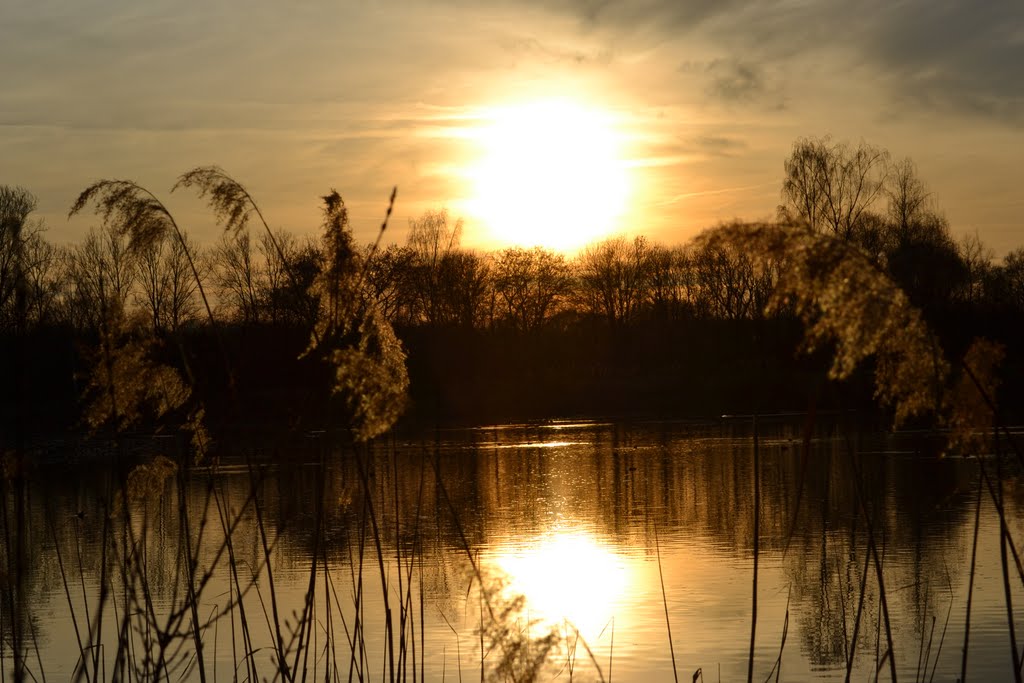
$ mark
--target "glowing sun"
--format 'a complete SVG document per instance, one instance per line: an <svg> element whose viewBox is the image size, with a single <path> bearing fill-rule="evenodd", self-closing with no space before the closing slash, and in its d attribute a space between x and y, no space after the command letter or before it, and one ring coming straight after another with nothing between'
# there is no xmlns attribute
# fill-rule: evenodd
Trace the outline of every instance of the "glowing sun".
<svg viewBox="0 0 1024 683"><path fill-rule="evenodd" d="M466 205L467 212L484 224L492 240L499 243L526 246L543 246L568 252L603 237L615 230L625 209L629 191L629 179L623 153L623 136L616 130L613 117L606 113L568 100L547 100L533 103L487 110L481 117L481 124L471 135L478 141L481 154L478 162L467 171L473 195Z"/></svg>

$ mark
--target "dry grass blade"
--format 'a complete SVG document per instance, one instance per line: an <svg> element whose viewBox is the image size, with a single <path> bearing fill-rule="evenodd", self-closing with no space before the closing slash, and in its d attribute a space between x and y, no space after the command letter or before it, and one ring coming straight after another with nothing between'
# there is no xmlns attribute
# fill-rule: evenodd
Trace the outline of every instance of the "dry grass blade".
<svg viewBox="0 0 1024 683"><path fill-rule="evenodd" d="M127 338L105 345L106 357L97 358L89 376L85 394L87 401L83 418L93 432L109 424L119 430L129 429L147 417L159 418L182 407L192 394L176 369L153 361L154 351L152 341ZM117 401L113 390L116 386Z"/></svg>

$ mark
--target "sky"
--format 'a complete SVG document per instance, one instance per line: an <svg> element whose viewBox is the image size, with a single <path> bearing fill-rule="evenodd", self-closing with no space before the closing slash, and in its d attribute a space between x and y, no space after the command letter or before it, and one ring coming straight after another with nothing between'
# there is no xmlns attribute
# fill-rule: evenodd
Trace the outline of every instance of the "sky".
<svg viewBox="0 0 1024 683"><path fill-rule="evenodd" d="M1024 5L1020 0L866 0L858 3L805 0L422 0L373 1L281 0L4 0L0 17L0 183L23 186L36 195L52 241L77 241L97 218L66 217L79 192L99 178L133 179L161 198L190 233L207 242L219 234L208 211L187 189L170 193L178 175L197 166L216 164L247 186L273 227L314 235L320 224L319 197L335 187L346 200L358 240L374 239L394 185L399 191L385 242L403 242L411 219L438 208L465 219L464 245L487 249L498 244L486 218L474 214L475 177L488 143L476 134L494 112L554 98L599 114L616 141L617 159L628 176L628 192L602 233L642 234L662 243L680 243L721 220L773 218L780 196L784 161L798 137L824 137L885 147L895 159L911 157L956 236L976 232L998 257L1024 242ZM592 221L584 207L604 192L594 189L564 201L564 215ZM561 187L559 164L543 157L536 166L551 171L543 182ZM527 205L518 221L551 210Z"/></svg>

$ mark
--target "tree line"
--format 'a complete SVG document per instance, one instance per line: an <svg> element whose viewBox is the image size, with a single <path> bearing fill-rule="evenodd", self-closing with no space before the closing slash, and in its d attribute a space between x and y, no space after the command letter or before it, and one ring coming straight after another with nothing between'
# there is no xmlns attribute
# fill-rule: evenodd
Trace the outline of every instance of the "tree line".
<svg viewBox="0 0 1024 683"><path fill-rule="evenodd" d="M351 244L360 264L357 279L406 346L414 388L422 403L445 402L437 384L454 383L449 395L468 389L455 378L468 372L501 375L512 353L531 375L546 374L539 366L562 359L576 367L576 379L562 377L560 388L600 375L637 376L637 354L654 353L650 345L664 348L659 363L680 364L669 342L705 338L700 353L714 353L716 335L752 336L755 330L781 330L779 340L792 341L785 306L765 312L780 273L792 264L759 260L734 245L698 237L684 244L663 245L642 237L614 237L590 244L573 257L542 247L512 247L485 252L462 246L462 223L443 211L431 211L411 220L405 244ZM201 245L185 232L166 233L137 245L109 214L77 244L58 245L46 240L46 225L32 217L36 199L25 189L0 186L0 330L6 335L44 331L72 339L94 339L113 310L166 344L209 334L212 319L260 344L308 328L319 305L314 284L330 260L326 241L283 231L225 230L213 244ZM910 159L893 161L887 151L864 143L855 146L825 138L798 139L785 163L777 220L833 236L860 249L902 288L935 328L956 335L956 326L965 319L999 333L1013 317L1024 313L1024 246L997 261L975 232L957 239ZM459 367L475 356L479 366ZM753 347L736 348L735 353L752 353Z"/></svg>

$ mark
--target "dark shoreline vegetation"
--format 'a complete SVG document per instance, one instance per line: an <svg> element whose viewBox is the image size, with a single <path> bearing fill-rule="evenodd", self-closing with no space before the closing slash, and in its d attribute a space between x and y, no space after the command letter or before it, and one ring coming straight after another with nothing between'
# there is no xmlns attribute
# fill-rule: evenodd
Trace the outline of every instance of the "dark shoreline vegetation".
<svg viewBox="0 0 1024 683"><path fill-rule="evenodd" d="M94 210L101 221L77 247L56 247L31 218L35 198L22 188L0 186L0 321L4 370L3 653L17 682L34 675L31 607L24 592L33 436L83 432L109 443L109 483L97 503L101 557L97 595L81 595L87 611L77 613L68 580L82 579L63 558L60 570L82 657L75 680L154 679L184 672L205 682L203 635L223 618L240 629L236 676L255 681L269 673L251 629L269 629L273 679L300 680L324 655L329 678L364 679L370 665L392 680L423 679L422 538L417 514L402 528L400 509L419 508L427 481L439 508L449 510L479 594L480 667L500 679L534 680L569 636L519 629L522 600L508 600L478 561L440 476L441 462L423 456L418 488L380 505L369 444L404 419L406 427L593 415L692 417L798 411L809 416L836 410L881 415L887 424L924 426L942 435L934 450L978 457L977 495L992 501L1000 519L1000 548L1014 676L1022 679L1011 590L1024 575L1004 504L1003 481L1021 465L1021 454L1005 420L1024 411L1020 387L1024 346L1017 321L1024 310L1024 251L1017 249L996 265L976 236L956 242L909 161L893 163L884 151L825 139L798 140L787 161L778 223L723 224L678 247L617 238L589 246L573 259L542 249L509 249L485 255L459 247L460 225L439 211L412 221L407 245L381 246L396 197L393 193L375 244L355 245L342 198L334 191L324 197L321 237L306 241L271 228L246 188L214 166L183 174L174 189L194 190L206 199L225 233L213 247L198 247L155 194L129 181L100 181L83 191L70 213ZM360 577L355 596L356 624L330 622L339 596L331 584L324 519L328 482L322 476L308 506L309 581L302 607L288 619L278 613L273 570L277 530L266 520L260 461L246 461L249 496L229 505L216 477L218 444L254 442L283 430L299 437L326 429L352 464L361 496L357 570L379 572L383 589L384 664L365 651ZM881 513L853 446L846 455L862 529L859 601L849 605L852 632L843 634L846 670L852 671L866 595L877 597L877 668L898 679L886 595L884 552L873 523ZM154 500L166 502L177 528L172 600L156 608L146 554ZM753 418L751 681L757 628L761 471L757 416ZM140 462L126 448L131 434L175 435L178 447ZM257 528L256 565L239 572L233 531L245 518ZM212 615L200 613L203 592L220 571L228 577L231 598ZM184 498L198 468L211 468L199 506ZM401 542L388 558L381 548L385 512ZM247 596L265 583L261 615L246 614ZM224 534L214 557L201 556L199 537ZM322 473L338 451L322 446L312 456ZM962 677L968 668L969 596ZM104 631L103 618L117 621L113 640ZM612 675L588 652L599 678ZM500 653L485 664L483 650Z"/></svg>
<svg viewBox="0 0 1024 683"><path fill-rule="evenodd" d="M714 229L681 246L615 238L591 245L572 258L544 249L511 248L485 254L460 247L460 225L442 212L430 212L412 222L406 245L355 245L347 228L347 211L338 196L335 219L360 290L374 301L375 314L394 329L406 355L411 388L403 419L415 425L471 424L580 415L643 415L705 417L728 413L872 408L871 368L863 364L843 382L830 381L831 339L823 339L816 354L799 353L805 320L783 301L766 310L790 256L760 259L742 241L713 239ZM4 426L48 434L90 428L81 408L106 317L118 316L122 335L144 339L150 356L188 376L214 432L238 424L309 430L332 425L331 379L307 348L318 305L314 285L331 248L327 239L302 238L268 228L243 187L198 168L187 183L205 193L225 230L215 245L199 246L177 225L155 197L130 183L106 186L113 195L93 198L101 222L78 245L60 246L45 241L45 226L31 220L32 196L19 188L6 188L0 262L0 331L6 384L20 390L3 392ZM839 145L827 139L798 141L787 163L779 225L801 225L850 246L906 293L949 358L961 358L974 337L995 340L1004 347L1003 386L1017 387L1024 371L1024 339L1017 323L1024 311L1024 247L996 262L975 234L956 241L909 160L895 164L878 148ZM1024 415L1024 396L1012 390L998 397L1006 415ZM116 205L130 189L138 205ZM76 212L89 210L89 199L75 206Z"/></svg>

